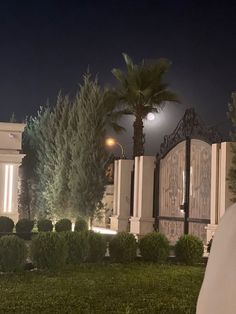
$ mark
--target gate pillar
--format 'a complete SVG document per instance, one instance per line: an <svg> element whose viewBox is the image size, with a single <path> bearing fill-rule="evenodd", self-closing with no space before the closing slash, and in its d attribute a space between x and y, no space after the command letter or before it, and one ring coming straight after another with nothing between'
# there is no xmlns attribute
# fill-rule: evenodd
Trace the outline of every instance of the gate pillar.
<svg viewBox="0 0 236 314"><path fill-rule="evenodd" d="M114 168L114 188L113 211L113 216L109 219L111 219L111 229L119 232L124 231L128 231L129 226L130 208L131 183L131 176L133 169L133 160L120 159L115 161Z"/></svg>
<svg viewBox="0 0 236 314"><path fill-rule="evenodd" d="M154 228L153 205L154 177L155 161L155 157L151 156L141 156L135 158L134 188L133 216L130 220L130 232L139 235L143 235L149 232L152 232Z"/></svg>
<svg viewBox="0 0 236 314"><path fill-rule="evenodd" d="M230 190L229 185L228 176L229 170L232 164L232 159L233 155L232 148L232 142L224 142L212 145L211 184L211 223L207 227L207 241L209 241L214 233L218 225L219 221L225 212L228 207L232 204L231 200L233 196Z"/></svg>

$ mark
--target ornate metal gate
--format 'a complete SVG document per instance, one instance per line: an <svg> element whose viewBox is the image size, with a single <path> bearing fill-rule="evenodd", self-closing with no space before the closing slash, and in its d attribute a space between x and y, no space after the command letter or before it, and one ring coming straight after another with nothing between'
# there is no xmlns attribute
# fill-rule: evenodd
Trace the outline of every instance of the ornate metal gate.
<svg viewBox="0 0 236 314"><path fill-rule="evenodd" d="M155 192L154 211L157 229L168 237L171 243L175 243L182 234L193 234L199 237L205 242L206 238L206 232L205 227L210 221L210 208L211 152L211 143L221 142L221 138L216 130L205 125L193 109L188 109L172 134L165 137L160 149L160 154L157 158L157 166L155 180Z"/></svg>

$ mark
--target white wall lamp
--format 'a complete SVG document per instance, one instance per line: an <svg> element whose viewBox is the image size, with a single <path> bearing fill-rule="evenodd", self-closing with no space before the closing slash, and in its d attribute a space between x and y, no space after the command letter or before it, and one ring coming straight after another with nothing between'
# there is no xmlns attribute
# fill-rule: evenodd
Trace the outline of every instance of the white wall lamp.
<svg viewBox="0 0 236 314"><path fill-rule="evenodd" d="M6 164L5 167L5 173L4 192L4 206L3 211L6 213L11 213L12 211L12 205L13 187L13 169L14 171L13 165Z"/></svg>

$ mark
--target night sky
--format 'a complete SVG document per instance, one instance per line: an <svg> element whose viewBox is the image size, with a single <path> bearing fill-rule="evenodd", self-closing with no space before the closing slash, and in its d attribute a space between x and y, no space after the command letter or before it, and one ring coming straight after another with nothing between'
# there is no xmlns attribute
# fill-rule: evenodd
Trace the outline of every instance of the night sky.
<svg viewBox="0 0 236 314"><path fill-rule="evenodd" d="M91 72L98 75L101 84L116 85L111 73L112 67L123 67L122 52L126 52L138 63L143 59L164 57L172 60L172 67L166 79L174 91L178 92L182 101L181 105L169 105L153 122L145 121L146 139L146 154L156 154L158 145L165 133L171 132L187 107L195 107L196 110L209 125L218 124L225 132L227 106L232 91L236 89L236 1L218 1L151 0L141 1L117 0L101 1L12 1L0 1L0 71L0 102L1 106L0 121L8 121L13 111L20 121L27 115L35 114L40 106L45 104L48 98L52 105L59 90L72 95L81 81L81 77L89 65ZM126 117L122 122L127 128L127 132L116 137L124 144L128 155L131 147L131 121Z"/></svg>

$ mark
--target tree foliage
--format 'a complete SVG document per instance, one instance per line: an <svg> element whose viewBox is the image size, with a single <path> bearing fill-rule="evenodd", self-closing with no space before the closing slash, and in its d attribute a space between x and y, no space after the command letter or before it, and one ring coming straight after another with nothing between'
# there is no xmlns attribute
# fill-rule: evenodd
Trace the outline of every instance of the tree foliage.
<svg viewBox="0 0 236 314"><path fill-rule="evenodd" d="M98 203L103 197L106 182L105 169L108 159L108 155L104 148L104 140L106 132L107 120L106 91L102 91L99 86L97 80L92 81L89 75L85 75L84 80L84 84L80 87L80 91L76 98L74 105L74 112L78 122L78 132L72 138L72 144L71 148L72 160L70 181L71 197L72 207L78 212L85 216L91 216L94 212Z"/></svg>
<svg viewBox="0 0 236 314"><path fill-rule="evenodd" d="M228 174L229 184L230 189L233 195L232 201L236 202L236 145L232 145L231 147L233 154L232 162L232 166L231 166ZM228 116L232 122L233 126L233 131L231 132L231 136L233 141L236 141L236 92L234 92L233 94L232 92L232 97L231 101L228 106Z"/></svg>
<svg viewBox="0 0 236 314"><path fill-rule="evenodd" d="M153 60L152 62L143 60L140 64L134 64L133 60L128 55L123 53L123 57L126 65L126 72L124 72L119 69L113 69L112 72L115 77L119 82L119 86L115 92L118 101L122 106L122 112L126 114L130 114L134 116L135 120L133 125L134 129L133 144L133 156L139 156L144 154L144 144L143 119L151 112L158 112L164 106L165 102L179 102L178 98L175 93L174 93L168 89L168 84L163 81L163 78L169 69L171 63L166 59Z"/></svg>
<svg viewBox="0 0 236 314"><path fill-rule="evenodd" d="M58 218L62 217L72 218L80 216L93 216L98 203L102 199L106 183L105 168L109 159L104 144L107 127L111 126L118 130L122 129L116 122L119 116L115 110L116 106L116 101L111 92L100 88L97 79L93 80L88 72L73 99L59 93L54 107L48 105L40 109L36 117L30 117L27 121L27 125L23 140L23 149L26 156L23 162L23 169L21 179L20 209L23 217L35 216L43 218Z"/></svg>

